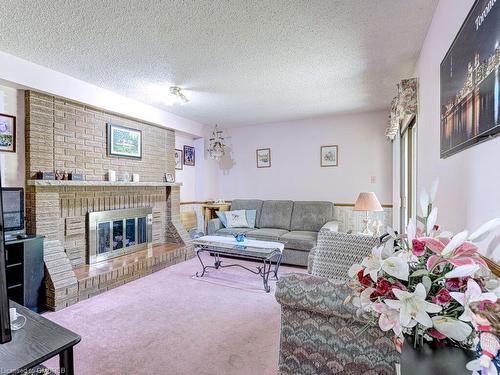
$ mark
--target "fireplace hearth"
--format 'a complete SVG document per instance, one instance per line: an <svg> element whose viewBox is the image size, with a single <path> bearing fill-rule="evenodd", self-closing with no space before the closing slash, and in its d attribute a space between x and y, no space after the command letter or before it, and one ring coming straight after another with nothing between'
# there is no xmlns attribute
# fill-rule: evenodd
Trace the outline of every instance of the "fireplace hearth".
<svg viewBox="0 0 500 375"><path fill-rule="evenodd" d="M152 207L136 208L112 210L88 213L87 227L88 239L88 249L87 264L93 264L105 260L120 256L146 248L152 244Z"/></svg>

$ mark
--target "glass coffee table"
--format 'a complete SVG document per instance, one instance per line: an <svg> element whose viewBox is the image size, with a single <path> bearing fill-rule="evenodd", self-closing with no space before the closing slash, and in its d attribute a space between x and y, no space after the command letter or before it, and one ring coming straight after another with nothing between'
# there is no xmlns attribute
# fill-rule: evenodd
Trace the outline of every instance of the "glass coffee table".
<svg viewBox="0 0 500 375"><path fill-rule="evenodd" d="M268 283L270 274L276 279L278 279L278 272L281 262L283 254L284 244L279 242L274 242L246 239L242 242L237 242L233 237L213 236L203 236L192 241L195 246L196 254L202 266L202 271L196 273L196 277L203 277L209 268L217 269L228 267L240 267L262 277L265 291L270 293L270 287ZM225 255L237 258L243 258L259 261L264 264L253 269L239 263L223 264L220 255ZM211 253L214 257L214 265L205 265L200 255L203 252Z"/></svg>

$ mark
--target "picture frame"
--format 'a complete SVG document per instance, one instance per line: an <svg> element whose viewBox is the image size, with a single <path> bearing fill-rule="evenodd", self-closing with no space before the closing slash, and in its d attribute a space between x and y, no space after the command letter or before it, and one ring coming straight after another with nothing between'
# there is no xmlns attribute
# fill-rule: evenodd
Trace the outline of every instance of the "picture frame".
<svg viewBox="0 0 500 375"><path fill-rule="evenodd" d="M165 173L165 182L171 183L175 182L175 178L173 174L171 173Z"/></svg>
<svg viewBox="0 0 500 375"><path fill-rule="evenodd" d="M500 135L500 98L498 70L500 63L498 56L500 49L498 42L500 35L500 6L490 6L488 0L476 0L471 8L442 61L440 67L440 158L444 159Z"/></svg>
<svg viewBox="0 0 500 375"><path fill-rule="evenodd" d="M270 168L271 166L271 149L269 148L263 148L261 149L257 149L256 152L256 160L257 168Z"/></svg>
<svg viewBox="0 0 500 375"><path fill-rule="evenodd" d="M175 149L175 157L174 155L175 161L175 169L178 170L182 170L183 168L183 151L179 149Z"/></svg>
<svg viewBox="0 0 500 375"><path fill-rule="evenodd" d="M337 167L338 165L338 145L325 145L320 147L320 166L323 167Z"/></svg>
<svg viewBox="0 0 500 375"><path fill-rule="evenodd" d="M16 152L16 117L11 115L5 114L0 114L0 152Z"/></svg>
<svg viewBox="0 0 500 375"><path fill-rule="evenodd" d="M184 145L183 148L183 161L184 165L189 166L195 166L195 148L192 146Z"/></svg>
<svg viewBox="0 0 500 375"><path fill-rule="evenodd" d="M142 131L140 130L127 127L110 123L107 123L107 130L108 156L132 158L133 159L142 159Z"/></svg>

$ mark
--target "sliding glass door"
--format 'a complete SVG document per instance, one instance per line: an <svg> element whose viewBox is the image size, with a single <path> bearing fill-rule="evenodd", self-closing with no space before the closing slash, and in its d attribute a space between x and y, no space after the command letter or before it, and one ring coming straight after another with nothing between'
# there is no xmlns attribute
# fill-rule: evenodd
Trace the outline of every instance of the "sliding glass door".
<svg viewBox="0 0 500 375"><path fill-rule="evenodd" d="M409 219L416 216L416 131L416 120L414 117L406 126L401 129L400 142L400 203L400 227L403 232L407 224Z"/></svg>

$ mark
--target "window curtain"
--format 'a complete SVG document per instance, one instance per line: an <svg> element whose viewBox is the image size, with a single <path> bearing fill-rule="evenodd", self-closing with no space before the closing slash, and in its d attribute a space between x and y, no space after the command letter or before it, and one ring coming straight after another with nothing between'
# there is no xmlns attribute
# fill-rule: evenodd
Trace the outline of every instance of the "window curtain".
<svg viewBox="0 0 500 375"><path fill-rule="evenodd" d="M409 117L411 117L417 114L418 104L418 82L417 78L412 78L403 80L397 85L398 93L396 97L392 100L391 105L389 124L386 130L386 135L392 142L398 133L401 127Z"/></svg>

